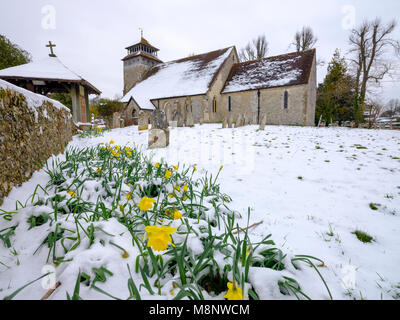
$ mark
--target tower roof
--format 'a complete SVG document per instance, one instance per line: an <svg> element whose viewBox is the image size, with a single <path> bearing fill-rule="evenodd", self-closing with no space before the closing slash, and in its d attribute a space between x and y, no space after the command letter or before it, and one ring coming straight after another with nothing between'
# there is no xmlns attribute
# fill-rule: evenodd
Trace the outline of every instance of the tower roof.
<svg viewBox="0 0 400 320"><path fill-rule="evenodd" d="M151 48L155 51L159 51L159 49L151 45L145 38L141 37L141 39L139 41L132 45L125 48L126 49L128 50L129 49L139 44L145 45Z"/></svg>

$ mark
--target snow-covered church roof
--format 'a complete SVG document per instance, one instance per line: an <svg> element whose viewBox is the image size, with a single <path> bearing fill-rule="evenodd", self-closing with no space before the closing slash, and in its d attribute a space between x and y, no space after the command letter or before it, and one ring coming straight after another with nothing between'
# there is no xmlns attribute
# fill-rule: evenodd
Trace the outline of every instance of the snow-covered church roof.
<svg viewBox="0 0 400 320"><path fill-rule="evenodd" d="M0 78L7 80L8 79L27 79L48 81L69 82L74 82L79 83L87 87L91 93L101 94L101 92L87 81L64 65L58 58L49 56L43 59L33 62L21 65L0 70Z"/></svg>
<svg viewBox="0 0 400 320"><path fill-rule="evenodd" d="M235 64L232 69L223 89L221 93L226 93L271 88L276 87L296 85L304 84L308 83L316 51L314 49L302 52L297 52L271 57L256 61L252 61Z"/></svg>
<svg viewBox="0 0 400 320"><path fill-rule="evenodd" d="M129 102L132 97L141 109L154 110L154 106L150 100L199 95L206 94L223 64L235 47L230 47L224 49L218 50L165 63L159 64L155 66L147 72L143 80L135 85L121 100L123 102Z"/></svg>

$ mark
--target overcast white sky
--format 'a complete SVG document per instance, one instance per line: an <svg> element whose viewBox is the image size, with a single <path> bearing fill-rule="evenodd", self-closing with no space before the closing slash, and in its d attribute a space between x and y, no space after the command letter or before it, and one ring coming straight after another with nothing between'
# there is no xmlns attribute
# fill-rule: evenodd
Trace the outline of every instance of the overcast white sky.
<svg viewBox="0 0 400 320"><path fill-rule="evenodd" d="M275 55L293 51L289 46L296 31L304 25L312 26L318 37L317 50L318 58L329 62L335 49L339 47L344 55L348 49L348 40L349 31L343 27L343 22L349 22L350 12L343 13L343 7L353 6L357 25L365 18L381 17L385 21L397 18L400 12L400 0L339 0L335 1L305 0L301 1L291 0L268 1L264 0L172 0L140 0L0 0L0 33L32 54L34 61L47 56L48 50L44 45L50 40L56 43L55 53L66 65L89 81L103 92L103 96L111 97L122 94L123 80L122 58L126 55L125 47L133 44L140 36L138 27L144 28L144 37L152 44L160 49L159 56L164 62L184 57L191 53L202 53L234 45L239 49L252 39L260 34L265 34L269 42L269 55ZM382 95L382 99L400 98L400 83L386 78ZM43 28L49 25L49 16L42 13L48 4L55 8L55 29ZM319 68L317 81L321 82L326 73L326 66ZM400 39L400 25L394 33L395 38ZM397 59L397 75L400 75L400 63Z"/></svg>

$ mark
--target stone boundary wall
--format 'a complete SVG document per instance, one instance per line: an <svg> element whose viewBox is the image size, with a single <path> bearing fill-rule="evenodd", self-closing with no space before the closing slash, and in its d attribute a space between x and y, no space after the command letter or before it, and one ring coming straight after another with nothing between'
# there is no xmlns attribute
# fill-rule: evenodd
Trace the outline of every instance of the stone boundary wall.
<svg viewBox="0 0 400 320"><path fill-rule="evenodd" d="M0 206L3 202L3 198L7 196L14 186L18 186L30 179L33 173L40 168L33 163L38 162L45 163L48 158L52 155L56 155L64 152L66 145L72 140L73 124L71 114L67 108L60 108L59 104L42 96L36 95L31 92L24 94L19 90L14 90L0 87ZM40 101L40 105L32 106L32 98L37 98L36 102Z"/></svg>

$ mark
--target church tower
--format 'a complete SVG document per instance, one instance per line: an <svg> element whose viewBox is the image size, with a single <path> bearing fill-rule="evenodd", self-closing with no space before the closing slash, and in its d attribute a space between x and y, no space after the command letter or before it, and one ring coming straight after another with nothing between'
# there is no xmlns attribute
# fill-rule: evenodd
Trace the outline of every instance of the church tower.
<svg viewBox="0 0 400 320"><path fill-rule="evenodd" d="M133 45L126 48L128 55L122 59L124 66L123 65L124 71L124 95L139 81L140 81L145 73L156 64L162 63L162 61L156 57L159 50L150 44L142 35L140 41Z"/></svg>

